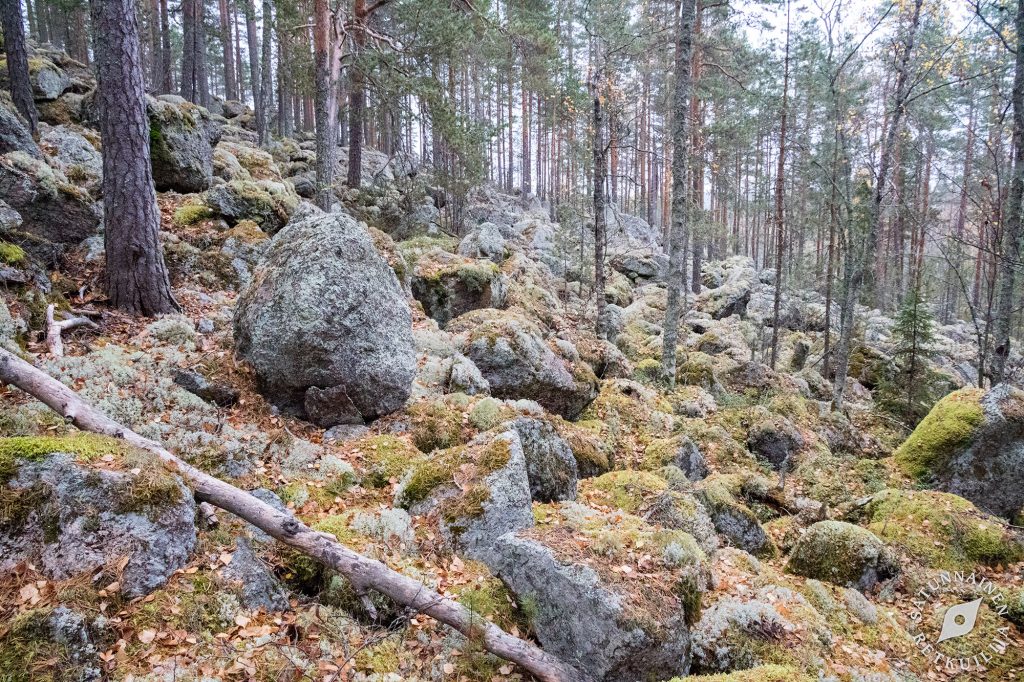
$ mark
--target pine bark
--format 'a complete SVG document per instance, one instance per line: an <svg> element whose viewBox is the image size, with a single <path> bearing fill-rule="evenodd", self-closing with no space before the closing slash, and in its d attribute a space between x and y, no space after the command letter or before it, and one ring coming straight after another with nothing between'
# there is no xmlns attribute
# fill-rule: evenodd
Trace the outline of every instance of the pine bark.
<svg viewBox="0 0 1024 682"><path fill-rule="evenodd" d="M785 51L782 107L780 121L780 143L777 170L775 180L774 213L776 236L776 241L772 336L771 344L770 367L774 370L777 364L778 352L781 299L783 277L782 276L783 254L785 243L784 197L784 181L787 123L790 50L789 15L789 5L787 1L787 35Z"/></svg>
<svg viewBox="0 0 1024 682"><path fill-rule="evenodd" d="M0 17L4 36L4 47L7 58L11 95L17 109L29 125L30 132L34 135L38 121L38 114L35 106L30 79L26 42L20 0L3 0Z"/></svg>
<svg viewBox="0 0 1024 682"><path fill-rule="evenodd" d="M150 162L149 122L147 117L138 24L134 0L102 0L92 3L93 25L103 40L96 40L96 64L99 83L97 93L103 154L103 197L105 224L106 274L107 293L113 307L132 313L150 316L179 310L173 297L159 239L160 217L157 206Z"/></svg>
<svg viewBox="0 0 1024 682"><path fill-rule="evenodd" d="M1024 0L1018 0L1015 22L1017 41L1015 60L1015 71L1011 99L1013 114L1012 144L1013 148L1013 170L1007 210L1006 226L1002 234L999 293L994 322L993 351L991 369L991 385L1003 382L1011 344L1011 318L1017 301L1015 293L1017 271L1020 266L1023 229L1021 212L1024 207Z"/></svg>
<svg viewBox="0 0 1024 682"><path fill-rule="evenodd" d="M325 211L329 211L333 200L333 183L336 160L337 132L337 82L339 61L336 56L332 28L332 19L328 0L315 0L314 5L315 98L316 136L316 187L315 204Z"/></svg>
<svg viewBox="0 0 1024 682"><path fill-rule="evenodd" d="M367 9L365 0L354 0L352 14L354 22L352 37L352 47L353 61L350 72L348 127L348 154L347 183L349 187L358 188L361 184L363 133L365 110L365 79L362 69L361 60L366 41L364 28L367 20Z"/></svg>
<svg viewBox="0 0 1024 682"><path fill-rule="evenodd" d="M688 239L689 222L688 189L687 185L689 126L689 101L691 86L691 64L693 33L696 5L694 0L683 0L680 5L680 11L675 60L675 86L672 111L672 139L673 145L671 223L668 245L669 266L666 313L663 336L662 368L665 379L671 386L675 383L679 317L682 311L681 298L685 284L685 245Z"/></svg>
<svg viewBox="0 0 1024 682"><path fill-rule="evenodd" d="M218 0L220 27L220 39L222 48L225 89L225 98L231 100L238 99L237 87L232 50L232 35L228 5L228 0Z"/></svg>
<svg viewBox="0 0 1024 682"><path fill-rule="evenodd" d="M258 109L262 112L262 116L258 119L258 141L261 146L265 146L269 142L270 134L270 115L273 97L272 49L273 31L273 10L271 0L263 0L262 7L262 37L260 74L261 78L258 105Z"/></svg>

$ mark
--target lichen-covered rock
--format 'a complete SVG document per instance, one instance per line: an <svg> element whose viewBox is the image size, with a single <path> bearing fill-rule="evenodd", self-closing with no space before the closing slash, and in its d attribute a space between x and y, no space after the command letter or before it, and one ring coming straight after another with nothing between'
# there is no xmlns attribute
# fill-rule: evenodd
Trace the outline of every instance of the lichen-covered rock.
<svg viewBox="0 0 1024 682"><path fill-rule="evenodd" d="M430 514L438 519L449 541L468 557L486 562L493 552L497 539L507 533L532 526L531 499L526 463L519 437L515 430L510 429L499 433L482 434L466 445L434 452L427 460L415 467L411 475L404 479L396 495L396 503L414 514Z"/></svg>
<svg viewBox="0 0 1024 682"><path fill-rule="evenodd" d="M23 222L21 228L29 234L55 243L68 244L77 243L96 233L100 222L100 214L93 200L86 191L72 184L63 173L22 152L11 152L0 157L0 197L21 215Z"/></svg>
<svg viewBox="0 0 1024 682"><path fill-rule="evenodd" d="M490 261L465 258L435 248L419 257L412 274L411 289L414 297L422 304L427 315L443 326L453 319L465 313L482 308L502 308L505 304L506 285L498 267Z"/></svg>
<svg viewBox="0 0 1024 682"><path fill-rule="evenodd" d="M42 158L41 152L24 122L14 110L4 105L0 105L0 153L4 154L14 151L20 151L34 158Z"/></svg>
<svg viewBox="0 0 1024 682"><path fill-rule="evenodd" d="M887 489L873 495L861 512L868 529L877 534L880 539L904 551L910 560L922 563L930 568L971 572L979 565L1008 565L1024 559L1024 537L1014 529L1006 527L1000 520L983 513L968 501L955 495L933 491Z"/></svg>
<svg viewBox="0 0 1024 682"><path fill-rule="evenodd" d="M507 428L514 429L519 436L525 456L531 495L534 500L540 502L550 502L576 499L578 472L576 461L569 445L548 422L537 419L521 417L506 424Z"/></svg>
<svg viewBox="0 0 1024 682"><path fill-rule="evenodd" d="M776 551L774 545L757 518L749 508L738 500L731 485L731 480L726 477L713 476L702 481L695 491L696 496L703 504L711 518L718 533L732 545L758 556L774 556Z"/></svg>
<svg viewBox="0 0 1024 682"><path fill-rule="evenodd" d="M187 193L200 192L209 188L213 177L213 148L220 136L220 129L204 108L188 103L175 103L147 97L147 112L149 117L151 158L154 183L157 190Z"/></svg>
<svg viewBox="0 0 1024 682"><path fill-rule="evenodd" d="M777 417L760 421L753 425L748 432L747 445L751 452L760 459L766 461L774 468L778 470L788 468L791 459L804 445L804 438L796 427L785 417Z"/></svg>
<svg viewBox="0 0 1024 682"><path fill-rule="evenodd" d="M538 528L499 537L494 554L486 561L520 602L532 604L530 626L544 649L573 665L597 681L636 682L688 672L690 640L688 625L699 618L702 591L706 590L709 576L705 557L691 536L681 531L658 529L631 515L605 514L568 501L558 506L537 508ZM643 546L644 570L657 574L656 582L628 576L639 569L632 546Z"/></svg>
<svg viewBox="0 0 1024 682"><path fill-rule="evenodd" d="M475 228L463 238L458 247L458 254L470 258L486 258L498 263L505 259L506 251L506 242L498 227L492 223L485 222Z"/></svg>
<svg viewBox="0 0 1024 682"><path fill-rule="evenodd" d="M59 125L45 129L40 135L40 146L52 164L59 168L69 180L94 192L98 192L102 179L102 157L96 146L82 133L68 125Z"/></svg>
<svg viewBox="0 0 1024 682"><path fill-rule="evenodd" d="M899 571L899 565L894 555L876 535L860 526L838 521L821 521L810 526L794 547L786 567L787 571L806 577L822 580L845 586L854 586L863 591L871 590L877 583L895 576Z"/></svg>
<svg viewBox="0 0 1024 682"><path fill-rule="evenodd" d="M705 457L697 446L688 436L681 434L671 438L652 441L645 451L643 465L645 469L656 470L669 465L677 467L691 481L698 481L707 477L709 471Z"/></svg>
<svg viewBox="0 0 1024 682"><path fill-rule="evenodd" d="M486 309L470 312L450 322L449 330L456 334L455 341L460 351L472 360L489 384L493 396L510 399L524 398L534 400L549 410L569 419L576 418L598 394L598 381L587 363L567 357L559 344L545 342L539 328L518 312Z"/></svg>
<svg viewBox="0 0 1024 682"><path fill-rule="evenodd" d="M720 544L712 521L705 508L694 495L672 490L666 480L649 472L624 470L609 472L586 482L585 491L589 501L616 508L641 517L650 522L668 528L682 530L693 536L704 551L711 552L717 549Z"/></svg>
<svg viewBox="0 0 1024 682"><path fill-rule="evenodd" d="M212 188L204 194L204 200L207 206L224 218L232 225L244 220L254 221L265 233L273 235L285 225L298 207L300 199L289 184L269 181L234 180Z"/></svg>
<svg viewBox="0 0 1024 682"><path fill-rule="evenodd" d="M947 396L938 402L894 454L895 460L905 472L928 486L956 494L973 502L989 512L1010 519L1024 508L1024 392L1007 384L1002 384L986 392L980 389L962 389Z"/></svg>
<svg viewBox="0 0 1024 682"><path fill-rule="evenodd" d="M77 462L74 454L46 451L63 444L48 445L46 439L24 438L0 439L0 472L4 480L0 491L5 501L0 521L0 570L7 570L20 561L31 560L54 580L63 580L103 566L123 556L129 557L119 578L120 591L128 597L143 596L164 583L171 574L186 564L196 542L195 503L189 490L177 479L150 461L125 472L94 468ZM87 460L101 455L95 448L76 457ZM112 454L117 446L112 444L106 454Z"/></svg>
<svg viewBox="0 0 1024 682"><path fill-rule="evenodd" d="M768 662L772 657L772 649L781 646L781 641L786 631L795 629L795 625L780 614L773 605L759 601L741 601L725 597L705 610L699 623L694 626L692 637L694 666L702 672L723 672L753 668Z"/></svg>
<svg viewBox="0 0 1024 682"><path fill-rule="evenodd" d="M261 389L275 404L292 413L306 415L306 393L315 388L313 399L331 402L338 407L322 425L329 426L356 418L372 419L401 408L409 396L416 365L410 310L393 271L378 254L367 232L343 213L314 216L291 224L276 236L248 288L240 296L234 321L237 352L255 367Z"/></svg>
<svg viewBox="0 0 1024 682"><path fill-rule="evenodd" d="M241 605L247 609L262 609L268 612L283 611L289 608L287 593L270 569L254 551L250 544L244 539L238 539L230 561L221 572L228 585L237 589Z"/></svg>
<svg viewBox="0 0 1024 682"><path fill-rule="evenodd" d="M68 682L97 682L105 678L103 662L99 656L114 639L103 614L90 618L61 604L55 608L49 607L36 608L16 614L5 625L0 634L0 679L20 682L24 680L60 680Z"/></svg>
<svg viewBox="0 0 1024 682"><path fill-rule="evenodd" d="M41 55L38 50L34 50L33 55L28 59L29 73L29 79L33 96L36 100L42 102L55 100L73 84L67 72L48 58ZM6 91L10 90L6 58L2 58L0 62L0 81Z"/></svg>

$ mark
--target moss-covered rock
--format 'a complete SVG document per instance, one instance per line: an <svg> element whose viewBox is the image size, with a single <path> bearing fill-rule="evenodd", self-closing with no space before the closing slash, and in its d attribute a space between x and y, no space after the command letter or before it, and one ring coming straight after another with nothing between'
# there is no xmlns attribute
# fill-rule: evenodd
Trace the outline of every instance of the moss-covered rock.
<svg viewBox="0 0 1024 682"><path fill-rule="evenodd" d="M453 319L469 311L484 308L502 308L505 304L505 284L497 265L487 259L473 259L455 255L439 249L434 249L420 256L412 272L411 289L414 297L422 304L427 315L443 326Z"/></svg>
<svg viewBox="0 0 1024 682"><path fill-rule="evenodd" d="M79 613L63 606L55 608L38 608L18 613L0 629L0 679L11 682L67 682L75 680L101 679L102 663L98 656L115 638L103 626L103 620L92 621Z"/></svg>
<svg viewBox="0 0 1024 682"><path fill-rule="evenodd" d="M776 549L757 517L749 508L738 499L742 485L742 479L738 476L715 474L700 482L695 489L695 494L707 510L717 531L727 542L756 556L775 557Z"/></svg>
<svg viewBox="0 0 1024 682"><path fill-rule="evenodd" d="M274 234L285 225L299 204L299 198L289 184L269 181L254 181L236 180L214 187L205 193L204 200L209 208L227 220L232 225L244 219L255 221L266 234Z"/></svg>
<svg viewBox="0 0 1024 682"><path fill-rule="evenodd" d="M4 241L0 241L0 264L13 265L18 265L24 261L25 257L25 251L19 246Z"/></svg>
<svg viewBox="0 0 1024 682"><path fill-rule="evenodd" d="M207 219L213 215L213 211L209 207L202 204L185 203L178 207L175 211L173 217L173 222L180 227L184 227L192 225Z"/></svg>
<svg viewBox="0 0 1024 682"><path fill-rule="evenodd" d="M421 463L424 458L422 453L404 439L391 435L377 435L357 441L353 444L361 456L360 465L363 485L376 488L386 486L390 483L399 481L406 472Z"/></svg>
<svg viewBox="0 0 1024 682"><path fill-rule="evenodd" d="M783 665L767 665L728 673L705 675L694 675L683 678L673 678L668 682L813 682L814 678L794 667Z"/></svg>
<svg viewBox="0 0 1024 682"><path fill-rule="evenodd" d="M659 529L630 514L617 513L606 514L572 502L536 507L537 528L501 537L488 563L521 603L529 603L530 627L545 650L577 663L584 673L597 680L631 680L685 672L688 667L688 624L699 620L703 592L708 588L709 572L706 559L693 537L682 531ZM638 575L641 561L644 573L658 575L655 581Z"/></svg>
<svg viewBox="0 0 1024 682"><path fill-rule="evenodd" d="M175 103L147 97L147 110L150 127L150 144L154 183L158 191L201 192L209 187L213 177L213 147L220 135L219 129L205 109L190 103Z"/></svg>
<svg viewBox="0 0 1024 682"><path fill-rule="evenodd" d="M895 451L894 459L901 469L925 485L964 497L988 512L1011 520L1024 506L1024 391L1004 383L986 392L976 389L964 389L953 393L940 400L904 443Z"/></svg>
<svg viewBox="0 0 1024 682"><path fill-rule="evenodd" d="M811 526L799 540L793 550L786 567L788 572L845 586L855 586L864 591L870 590L876 584L899 573L899 565L894 555L876 535L862 527L840 521L821 521Z"/></svg>
<svg viewBox="0 0 1024 682"><path fill-rule="evenodd" d="M466 442L471 432L464 427L463 411L450 400L421 400L409 405L406 411L410 418L410 430L413 442L417 448L426 453L436 450L449 448Z"/></svg>
<svg viewBox="0 0 1024 682"><path fill-rule="evenodd" d="M940 492L887 489L875 494L863 510L864 520L868 528L885 541L903 550L911 561L918 561L931 568L970 572L980 565L1007 565L1024 559L1024 541L1017 533L1002 522L981 512L967 500L954 495Z"/></svg>

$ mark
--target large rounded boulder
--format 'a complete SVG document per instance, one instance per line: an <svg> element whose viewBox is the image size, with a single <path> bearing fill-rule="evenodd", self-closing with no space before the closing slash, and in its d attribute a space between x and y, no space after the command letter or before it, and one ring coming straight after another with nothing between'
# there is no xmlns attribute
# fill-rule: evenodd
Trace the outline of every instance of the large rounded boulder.
<svg viewBox="0 0 1024 682"><path fill-rule="evenodd" d="M938 402L894 454L895 460L903 470L924 485L958 495L972 501L984 511L1011 519L1024 508L1024 392L1007 384L1003 384L986 392L980 389L963 389L950 394Z"/></svg>
<svg viewBox="0 0 1024 682"><path fill-rule="evenodd" d="M416 368L416 355L411 324L411 313L395 273L377 251L367 230L346 214L316 214L290 224L274 237L263 263L255 270L251 283L240 297L233 324L238 353L254 366L262 392L285 412L302 416L324 426L370 420L400 409L409 397Z"/></svg>

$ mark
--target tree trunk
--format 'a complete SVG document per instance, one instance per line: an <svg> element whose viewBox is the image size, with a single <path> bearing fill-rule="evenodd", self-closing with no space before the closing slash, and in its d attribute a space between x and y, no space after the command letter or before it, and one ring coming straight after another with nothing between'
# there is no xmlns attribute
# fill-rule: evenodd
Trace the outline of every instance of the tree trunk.
<svg viewBox="0 0 1024 682"><path fill-rule="evenodd" d="M667 382L674 387L676 371L676 351L678 340L678 326L681 309L680 299L685 283L685 245L688 239L689 226L687 181L689 126L689 101L691 85L691 63L693 32L696 5L694 0L683 0L680 7L680 15L675 58L675 87L672 111L673 134L671 229L668 242L669 270L662 356L662 371Z"/></svg>
<svg viewBox="0 0 1024 682"><path fill-rule="evenodd" d="M593 85L592 97L593 101L593 140L592 144L593 166L593 191L592 195L594 216L595 267L596 331L598 338L606 338L605 315L606 306L605 295L605 273L604 268L606 233L606 209L605 186L607 171L607 150L604 139L605 115L603 111L600 90L602 79L600 69ZM524 163L524 175L528 175L528 164Z"/></svg>
<svg viewBox="0 0 1024 682"><path fill-rule="evenodd" d="M41 401L79 429L120 439L153 455L165 468L185 478L198 500L217 506L256 526L273 537L346 576L357 590L373 589L418 613L423 613L457 630L495 655L518 664L542 682L587 682L587 678L574 668L530 643L511 635L455 601L439 594L417 581L391 569L384 564L352 551L331 535L312 530L289 512L277 510L261 500L188 464L158 444L135 433L87 404L73 390L0 347L0 385L11 383ZM127 0L101 0L93 6L128 6Z"/></svg>
<svg viewBox="0 0 1024 682"><path fill-rule="evenodd" d="M361 62L366 39L364 28L367 17L365 0L354 0L353 9L354 28L352 38L353 63L350 68L348 158L347 181L348 187L359 188L361 183L363 132L365 109L365 81Z"/></svg>
<svg viewBox="0 0 1024 682"><path fill-rule="evenodd" d="M337 81L340 56L336 54L332 20L328 0L314 0L315 99L316 133L316 187L315 204L325 211L329 211L333 200L333 179L336 160L337 108Z"/></svg>
<svg viewBox="0 0 1024 682"><path fill-rule="evenodd" d="M222 47L225 89L225 98L229 100L238 99L237 88L232 50L232 35L228 5L228 0L218 0L220 27L220 38Z"/></svg>
<svg viewBox="0 0 1024 682"><path fill-rule="evenodd" d="M11 95L18 112L25 118L31 133L35 135L38 118L31 87L26 43L20 0L3 0L1 18L4 37L4 47L7 58Z"/></svg>
<svg viewBox="0 0 1024 682"><path fill-rule="evenodd" d="M850 260L848 271L849 280L844 295L843 316L837 353L833 405L836 410L842 410L854 326L855 310L867 270L874 262L878 249L883 218L882 208L887 192L888 177L897 142L897 135L906 110L907 99L910 91L910 63L920 19L923 0L915 0L905 42L897 69L894 108L887 130L882 149L872 206L871 222L866 244L861 255Z"/></svg>
<svg viewBox="0 0 1024 682"><path fill-rule="evenodd" d="M161 38L162 86L160 89L162 93L171 93L174 89L171 50L171 30L168 4L168 0L160 0Z"/></svg>
<svg viewBox="0 0 1024 682"><path fill-rule="evenodd" d="M780 143L775 183L774 212L776 235L775 274L775 287L773 303L773 315L770 366L774 371L777 365L781 300L783 253L785 244L784 197L784 180L786 145L788 96L790 49L790 39L789 20L790 4L787 0L787 34L785 51L782 107L780 121Z"/></svg>
<svg viewBox="0 0 1024 682"><path fill-rule="evenodd" d="M182 64L179 96L195 104L199 102L198 90L199 76L198 72L197 49L198 38L197 23L197 10L201 0L182 0L181 6L182 12Z"/></svg>
<svg viewBox="0 0 1024 682"><path fill-rule="evenodd" d="M1002 235L1000 270L1000 289L994 323L993 353L991 369L991 384L995 385L1003 381L1011 344L1010 332L1015 300L1016 274L1020 264L1022 231L1022 212L1024 201L1024 0L1018 0L1015 24L1017 36L1017 46L1015 58L1015 71L1011 98L1013 114L1012 146L1014 150L1012 178L1007 209L1006 225Z"/></svg>
<svg viewBox="0 0 1024 682"><path fill-rule="evenodd" d="M256 22L254 0L242 0L246 23L246 28L250 77L250 88L252 92L252 97L255 123L258 134L264 127L264 112L261 106L262 99L261 92L261 78L259 60L259 40Z"/></svg>
<svg viewBox="0 0 1024 682"><path fill-rule="evenodd" d="M263 113L259 121L258 142L261 147L269 143L270 131L270 120L271 104L273 100L272 46L273 32L273 8L270 0L263 0L262 7L262 39L260 96L258 107Z"/></svg>
<svg viewBox="0 0 1024 682"><path fill-rule="evenodd" d="M179 310L173 297L159 239L160 218L157 206L150 161L150 131L146 108L137 16L134 0L98 0L93 3L93 26L102 40L96 40L96 62L99 84L97 92L103 153L103 199L104 205L107 293L113 306L128 312L150 316Z"/></svg>

